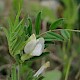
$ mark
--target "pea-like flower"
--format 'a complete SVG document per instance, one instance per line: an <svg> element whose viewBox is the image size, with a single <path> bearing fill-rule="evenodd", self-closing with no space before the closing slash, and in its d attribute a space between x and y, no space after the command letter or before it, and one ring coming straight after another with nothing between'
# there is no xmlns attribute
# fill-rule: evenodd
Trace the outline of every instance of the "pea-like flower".
<svg viewBox="0 0 80 80"><path fill-rule="evenodd" d="M50 67L50 62L49 61L47 62L43 65L41 67L34 75L34 77L38 77L42 72L43 74L43 72L46 68Z"/></svg>
<svg viewBox="0 0 80 80"><path fill-rule="evenodd" d="M42 53L44 49L44 38L42 38L36 39L36 38L35 34L32 34L29 39L28 39L24 48L24 50L25 54L22 55L21 60L24 61L34 56L40 56Z"/></svg>

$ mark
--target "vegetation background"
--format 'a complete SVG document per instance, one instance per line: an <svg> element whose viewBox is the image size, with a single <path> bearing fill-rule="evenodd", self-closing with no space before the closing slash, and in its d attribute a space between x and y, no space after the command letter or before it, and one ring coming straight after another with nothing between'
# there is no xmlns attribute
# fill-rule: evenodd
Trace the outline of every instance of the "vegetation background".
<svg viewBox="0 0 80 80"><path fill-rule="evenodd" d="M64 42L58 41L54 41L53 40L54 44L49 44L47 51L50 51L50 54L41 59L35 60L37 61L31 61L33 62L29 63L30 67L35 71L37 71L40 67L43 64L47 61L50 61L51 65L50 66L44 73L47 71L54 71L52 76L54 76L54 80L59 80L57 79L66 80L80 80L80 32L79 34L80 26L80 0L23 0L25 1L21 0L20 1L18 0L0 0L0 80L7 80L10 67L11 67L12 63L16 62L15 61L10 55L8 49L8 47L6 37L1 27L5 27L8 28L8 22L7 20L9 16L11 19L15 19L14 18L17 13L18 8L17 6L19 2L22 6L22 13L21 11L20 19L22 19L24 18L26 22L27 17L30 17L32 20L33 25L33 29L34 29L34 25L36 17L36 16L38 13L38 12L42 11L41 26L41 32L45 32L45 31L49 30L50 25L55 21L60 18L66 19L65 20L65 22L56 27L58 28L56 29L65 29L78 30L76 31L72 31L70 32L70 36L71 36L69 41ZM60 34L60 32L56 30L55 32L59 34ZM25 75L24 75L25 77L27 76ZM23 77L22 80L24 80ZM25 70L25 67L24 68Z"/></svg>

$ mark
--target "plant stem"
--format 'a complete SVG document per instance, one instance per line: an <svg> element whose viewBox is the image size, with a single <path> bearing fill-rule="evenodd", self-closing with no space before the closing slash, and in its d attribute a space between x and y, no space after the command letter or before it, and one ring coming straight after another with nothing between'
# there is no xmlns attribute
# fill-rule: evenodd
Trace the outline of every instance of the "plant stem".
<svg viewBox="0 0 80 80"><path fill-rule="evenodd" d="M20 80L20 65L18 63L18 80Z"/></svg>
<svg viewBox="0 0 80 80"><path fill-rule="evenodd" d="M11 70L11 80L17 80L17 76L16 69L16 64L13 64Z"/></svg>
<svg viewBox="0 0 80 80"><path fill-rule="evenodd" d="M73 58L71 57L68 64L66 73L65 78L65 80L68 80L68 77L71 64Z"/></svg>
<svg viewBox="0 0 80 80"><path fill-rule="evenodd" d="M37 36L38 37L39 37L47 33L47 32L58 31L64 30L62 29L57 29L53 30L50 30L43 33ZM76 30L70 29L64 29L65 30L73 32L80 32L80 30Z"/></svg>

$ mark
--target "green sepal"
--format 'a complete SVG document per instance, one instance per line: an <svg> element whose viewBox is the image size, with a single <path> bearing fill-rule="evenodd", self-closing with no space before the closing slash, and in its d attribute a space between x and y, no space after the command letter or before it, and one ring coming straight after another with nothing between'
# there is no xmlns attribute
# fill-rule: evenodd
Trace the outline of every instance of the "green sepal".
<svg viewBox="0 0 80 80"><path fill-rule="evenodd" d="M24 54L21 56L21 60L24 62L26 60L30 59L32 56L29 54Z"/></svg>

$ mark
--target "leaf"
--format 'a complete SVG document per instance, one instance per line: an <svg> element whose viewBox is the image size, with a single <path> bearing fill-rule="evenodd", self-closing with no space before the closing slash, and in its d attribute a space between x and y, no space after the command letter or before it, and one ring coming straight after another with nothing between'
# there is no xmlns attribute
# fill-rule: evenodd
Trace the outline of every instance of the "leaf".
<svg viewBox="0 0 80 80"><path fill-rule="evenodd" d="M48 42L55 40L50 38L45 38L45 41L50 41Z"/></svg>
<svg viewBox="0 0 80 80"><path fill-rule="evenodd" d="M25 45L25 42L22 42L18 47L14 55L21 54L17 52L22 51Z"/></svg>
<svg viewBox="0 0 80 80"><path fill-rule="evenodd" d="M19 19L21 11L19 8L17 15L14 23L14 27L16 27L17 26L19 22Z"/></svg>
<svg viewBox="0 0 80 80"><path fill-rule="evenodd" d="M51 40L52 41L47 40L49 41L45 41L45 44L53 44L55 43Z"/></svg>
<svg viewBox="0 0 80 80"><path fill-rule="evenodd" d="M14 55L20 54L19 53L23 48L25 44L24 38L23 37L19 37L19 38L14 48L13 47L13 51L12 51Z"/></svg>
<svg viewBox="0 0 80 80"><path fill-rule="evenodd" d="M10 35L13 29L13 24L10 18L8 18L9 27Z"/></svg>
<svg viewBox="0 0 80 80"><path fill-rule="evenodd" d="M24 31L27 36L28 33L28 26L26 24L24 27Z"/></svg>
<svg viewBox="0 0 80 80"><path fill-rule="evenodd" d="M19 26L19 27L16 32L15 30L11 35L11 41L12 41L19 36L21 36L22 35L24 31L23 30L23 26Z"/></svg>
<svg viewBox="0 0 80 80"><path fill-rule="evenodd" d="M44 76L45 77L41 80L60 80L61 78L61 72L57 70L53 70L55 71L50 71L45 73Z"/></svg>
<svg viewBox="0 0 80 80"><path fill-rule="evenodd" d="M52 23L49 29L52 30L56 29L64 20L65 19L61 18Z"/></svg>
<svg viewBox="0 0 80 80"><path fill-rule="evenodd" d="M20 21L19 19L21 11L20 7L18 11L18 12L13 22L10 17L10 19L8 19L9 25L9 29L8 30L4 28L4 32L5 31L8 42L8 45L10 54L14 56L15 55L19 54L22 50L25 44L25 38L26 34L25 34L23 22L24 19L23 19ZM20 0L20 1L21 1L22 0Z"/></svg>
<svg viewBox="0 0 80 80"><path fill-rule="evenodd" d="M23 0L18 0L20 1L16 0L12 0L13 2L12 1L13 5L12 3L13 10L14 10L16 14L18 12L19 8L21 9L23 4Z"/></svg>
<svg viewBox="0 0 80 80"><path fill-rule="evenodd" d="M28 28L28 33L30 37L32 33L32 22L30 18L28 18L29 23Z"/></svg>
<svg viewBox="0 0 80 80"><path fill-rule="evenodd" d="M61 35L66 39L70 39L70 35L68 31L63 29L62 31L61 29Z"/></svg>
<svg viewBox="0 0 80 80"><path fill-rule="evenodd" d="M17 40L16 38L15 40L10 43L10 47L13 49L15 47Z"/></svg>
<svg viewBox="0 0 80 80"><path fill-rule="evenodd" d="M35 25L35 29L37 36L39 34L40 30L41 18L41 12L39 12L36 19Z"/></svg>
<svg viewBox="0 0 80 80"><path fill-rule="evenodd" d="M9 31L5 28L3 26L3 31L4 31L8 41L9 38Z"/></svg>
<svg viewBox="0 0 80 80"><path fill-rule="evenodd" d="M23 22L23 18L18 24L14 30L15 31L17 31L22 23Z"/></svg>
<svg viewBox="0 0 80 80"><path fill-rule="evenodd" d="M56 33L52 32L47 32L44 36L45 41L50 41L54 40L59 41L63 41L64 40L62 36Z"/></svg>

